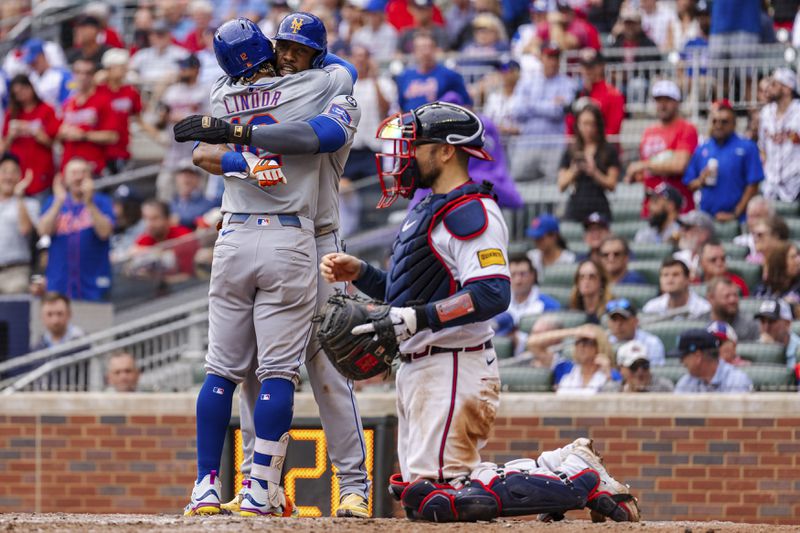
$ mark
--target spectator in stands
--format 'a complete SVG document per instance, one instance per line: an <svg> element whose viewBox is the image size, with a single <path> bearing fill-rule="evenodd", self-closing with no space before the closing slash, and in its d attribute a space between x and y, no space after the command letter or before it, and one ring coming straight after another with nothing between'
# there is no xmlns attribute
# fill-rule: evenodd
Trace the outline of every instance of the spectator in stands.
<svg viewBox="0 0 800 533"><path fill-rule="evenodd" d="M586 48L600 50L601 44L597 30L582 17L577 16L568 0L557 0L557 11L550 11L547 15L546 22L538 25L536 35L539 43L554 42L563 50L576 50Z"/></svg>
<svg viewBox="0 0 800 533"><path fill-rule="evenodd" d="M797 363L798 350L800 350L800 337L791 330L791 323L794 317L791 307L788 303L780 299L773 299L763 301L755 317L759 322L760 332L759 343L779 344L785 347L786 362L788 368L794 369Z"/></svg>
<svg viewBox="0 0 800 533"><path fill-rule="evenodd" d="M55 110L60 112L62 106L70 94L71 90L72 75L71 71L63 66L55 66L51 65L45 52L45 42L39 39L33 38L27 41L23 48L23 60L29 67L29 78L38 96Z"/></svg>
<svg viewBox="0 0 800 533"><path fill-rule="evenodd" d="M351 46L355 55L355 47L360 47L370 53L376 62L387 62L394 58L397 48L398 33L386 20L384 9L386 4L381 0L369 0L363 8L362 18L365 23L354 32L351 38ZM374 72L376 78L379 72Z"/></svg>
<svg viewBox="0 0 800 533"><path fill-rule="evenodd" d="M759 137L760 123L760 116L763 109L769 101L768 93L769 94L771 79L768 75L760 79L757 86L756 105L752 107L748 110L748 119L745 131L745 136L760 145Z"/></svg>
<svg viewBox="0 0 800 533"><path fill-rule="evenodd" d="M574 334L575 343L573 357L574 365L571 371L562 378L556 390L557 394L577 394L588 395L598 393L612 378L612 368L614 364L614 352L603 329L599 325L587 324L575 329Z"/></svg>
<svg viewBox="0 0 800 533"><path fill-rule="evenodd" d="M149 35L152 30L154 22L154 15L153 10L146 8L140 7L134 12L133 21L133 34L129 49L132 55L149 46Z"/></svg>
<svg viewBox="0 0 800 533"><path fill-rule="evenodd" d="M174 226L182 226L191 230L197 227L197 220L218 205L206 198L202 186L202 172L188 160L177 171L174 178L176 190L176 194L170 205L171 215L170 223Z"/></svg>
<svg viewBox="0 0 800 533"><path fill-rule="evenodd" d="M25 198L25 189L33 179L33 172L28 169L26 178L21 180L22 176L19 159L11 153L4 153L0 158L0 294L21 294L26 292L30 281L31 267L31 249L29 240L38 218L38 202L31 198Z"/></svg>
<svg viewBox="0 0 800 533"><path fill-rule="evenodd" d="M575 262L575 254L566 248L566 243L560 233L558 219L551 215L545 214L534 219L526 232L526 236L535 241L535 249L526 252L538 273L542 272L544 268L558 264L571 264Z"/></svg>
<svg viewBox="0 0 800 533"><path fill-rule="evenodd" d="M797 245L782 240L772 248L766 258L763 271L763 281L755 291L755 297L764 299L768 298L784 300L794 307L800 305L800 256Z"/></svg>
<svg viewBox="0 0 800 533"><path fill-rule="evenodd" d="M106 165L106 155L108 147L116 144L119 140L119 135L114 129L115 121L108 94L97 90L94 79L96 69L93 61L78 59L73 64L73 72L75 87L73 93L64 104L63 121L56 137L63 143L62 171L66 170L65 165L74 158L81 158L89 163L93 174L100 175Z"/></svg>
<svg viewBox="0 0 800 533"><path fill-rule="evenodd" d="M622 63L631 64L647 61L656 61L660 59L660 55L651 51L647 52L638 49L656 48L658 45L649 37L647 32L642 28L642 13L634 8L629 6L622 9L619 16L619 29L613 42L612 48L618 48L626 50L621 59Z"/></svg>
<svg viewBox="0 0 800 533"><path fill-rule="evenodd" d="M410 54L416 50L416 44L415 42L417 35L424 34L431 36L437 47L444 50L448 49L449 45L449 39L447 33L443 27L434 21L434 4L433 0L409 0L408 6L414 20L413 27L407 29L401 32L398 42L398 51L404 54Z"/></svg>
<svg viewBox="0 0 800 533"><path fill-rule="evenodd" d="M599 318L602 314L606 304L610 299L610 287L607 275L602 265L590 260L580 262L575 273L574 281L569 302L569 309L586 312L586 321L589 323L600 324Z"/></svg>
<svg viewBox="0 0 800 533"><path fill-rule="evenodd" d="M738 287L731 279L723 275L711 278L706 291L706 296L711 307L710 312L700 318L704 320L723 322L731 325L737 333L737 337L745 341L754 341L758 339L759 331L757 323L748 316L744 316L740 311L740 299Z"/></svg>
<svg viewBox="0 0 800 533"><path fill-rule="evenodd" d="M721 222L743 219L749 201L758 191L759 183L765 179L759 152L755 143L736 134L736 115L729 100L722 100L714 103L711 112L711 138L696 149L683 176L683 183L692 191L701 190L700 209Z"/></svg>
<svg viewBox="0 0 800 533"><path fill-rule="evenodd" d="M129 151L130 133L130 120L136 122L140 128L154 138L158 138L158 131L152 126L142 120L143 107L139 91L132 85L125 83L127 75L130 56L127 50L118 48L107 51L102 58L102 64L106 74L106 83L97 89L107 96L114 121L114 129L118 136L118 141L107 148L106 155L108 159L107 166L111 173L118 173L125 169L130 162L131 156Z"/></svg>
<svg viewBox="0 0 800 533"><path fill-rule="evenodd" d="M111 7L103 1L94 1L86 4L83 11L84 15L95 17L99 21L101 28L98 38L99 42L113 48L125 48L125 44L122 40L119 34L114 28L109 25L109 19L111 15Z"/></svg>
<svg viewBox="0 0 800 533"><path fill-rule="evenodd" d="M193 0L189 5L187 10L194 24L192 29L186 38L180 43L182 47L195 54L206 48L204 34L210 30L213 17L213 5L207 0Z"/></svg>
<svg viewBox="0 0 800 533"><path fill-rule="evenodd" d="M572 192L566 206L565 218L575 221L583 221L586 217L595 212L610 220L612 216L606 193L616 188L621 166L617 149L606 141L602 114L598 108L592 105L587 105L577 115L577 132L572 143L561 158L558 179L559 190L563 192L569 188Z"/></svg>
<svg viewBox="0 0 800 533"><path fill-rule="evenodd" d="M616 355L617 362L622 378L622 382L610 381L603 387L602 392L673 392L674 386L670 380L660 377L654 377L650 371L651 363L647 347L636 339L627 342L618 348Z"/></svg>
<svg viewBox="0 0 800 533"><path fill-rule="evenodd" d="M753 387L752 381L745 373L724 361L720 360L719 351L720 341L716 336L703 329L689 329L680 334L676 354L689 373L680 378L675 387L675 393L698 393L709 392L732 393L750 392Z"/></svg>
<svg viewBox="0 0 800 533"><path fill-rule="evenodd" d="M625 178L626 182L643 181L647 189L653 189L661 183L668 183L677 189L683 197L682 211L686 212L695 208L692 195L681 179L698 143L697 131L691 123L681 118L679 112L682 92L672 80L660 80L654 84L651 92L656 102L656 114L660 123L649 127L644 132L640 145L640 160L629 164ZM642 216L648 216L648 197L643 206Z"/></svg>
<svg viewBox="0 0 800 533"><path fill-rule="evenodd" d="M496 124L500 133L506 135L518 135L520 131L517 117L513 114L512 103L512 97L520 78L520 64L512 59L502 58L496 65L496 77L487 76L475 84L484 103L483 108L483 114Z"/></svg>
<svg viewBox="0 0 800 533"><path fill-rule="evenodd" d="M637 341L645 347L648 359L655 366L665 365L665 348L661 340L657 336L639 328L639 323L636 305L628 299L622 298L609 301L604 309L608 317L609 341L614 345L620 344L631 341Z"/></svg>
<svg viewBox="0 0 800 533"><path fill-rule="evenodd" d="M680 49L680 57L686 66L686 70L679 72L681 76L684 72L690 79L694 76L699 76L700 90L704 91L711 81L705 77L708 73L709 51L709 40L711 23L710 14L710 4L704 0L699 0L696 5L695 10L697 25L697 31L695 35L684 43ZM698 68L696 74L694 71L695 64Z"/></svg>
<svg viewBox="0 0 800 533"><path fill-rule="evenodd" d="M446 23L445 29L447 32L450 44L457 46L459 38L464 31L467 30L476 14L475 8L469 0L454 0L450 5L444 16ZM368 6L373 3L377 4L380 8L380 12L383 13L383 4L381 0L372 0Z"/></svg>
<svg viewBox="0 0 800 533"><path fill-rule="evenodd" d="M537 35L537 28L547 23L548 9L548 0L531 0L529 4L529 15L530 23L523 24L517 28L516 32L512 37L511 43L512 49L512 54L515 59L519 60L523 67L523 72L536 71L539 67L540 44Z"/></svg>
<svg viewBox="0 0 800 533"><path fill-rule="evenodd" d="M114 234L111 239L111 257L112 263L120 262L126 259L135 242L144 231L144 223L141 219L141 198L128 184L121 184L115 191L113 195L113 209L115 220Z"/></svg>
<svg viewBox="0 0 800 533"><path fill-rule="evenodd" d="M655 0L640 0L639 4L641 13L642 25L645 32L660 49L664 51L668 51L668 36L670 28L677 20L677 16L674 3Z"/></svg>
<svg viewBox="0 0 800 533"><path fill-rule="evenodd" d="M2 69L5 73L6 77L10 78L18 74L30 74L30 66L27 60L27 53L28 49L26 45L28 40L20 46L9 51L5 57L2 64ZM57 67L69 69L62 47L56 42L45 39L42 43L42 47L48 63L52 67Z"/></svg>
<svg viewBox="0 0 800 533"><path fill-rule="evenodd" d="M82 158L74 158L65 165L63 180L54 180L53 195L47 198L42 205L42 214L37 226L40 236L51 236L46 272L47 290L60 292L74 300L104 301L111 286L110 248L109 241L114 225L113 209L111 199L105 195L94 191L90 164Z"/></svg>
<svg viewBox="0 0 800 533"><path fill-rule="evenodd" d="M721 360L735 367L747 366L751 365L750 361L743 359L736 353L736 349L738 342L738 337L734 328L729 324L723 321L714 321L707 327L707 331L716 337L719 341L719 356Z"/></svg>
<svg viewBox="0 0 800 533"><path fill-rule="evenodd" d="M681 229L678 245L679 250L672 256L682 261L686 264L690 271L690 278L693 280L700 278L699 267L700 269L700 252L704 244L715 239L715 228L714 223L710 216L702 211L694 210L679 217L678 221L681 227Z"/></svg>
<svg viewBox="0 0 800 533"><path fill-rule="evenodd" d="M697 280L698 283L703 282L708 282L717 277L723 277L730 280L737 288L742 297L748 297L750 293L749 289L743 279L737 275L727 270L727 260L724 247L719 241L713 239L708 241L700 247L699 258L699 267L700 275Z"/></svg>
<svg viewBox="0 0 800 533"><path fill-rule="evenodd" d="M763 265L772 250L781 242L789 239L789 230L787 225L783 218L778 215L773 215L767 219L759 221L754 225L752 233L756 254L747 258L750 262Z"/></svg>
<svg viewBox="0 0 800 533"><path fill-rule="evenodd" d="M403 111L411 110L425 103L434 101L449 91L454 91L461 95L466 103L472 103L461 75L437 62L436 56L438 51L436 42L430 34L421 33L414 38L413 43L415 65L406 69L396 79L398 90L398 104Z"/></svg>
<svg viewBox="0 0 800 533"><path fill-rule="evenodd" d="M85 60L94 64L95 69L99 69L101 65L101 61L103 54L111 48L100 40L100 35L103 30L101 23L97 18L89 15L84 15L77 18L74 23L73 36L73 48L67 52L67 60L70 64L74 64L78 60Z"/></svg>
<svg viewBox="0 0 800 533"><path fill-rule="evenodd" d="M762 190L766 199L790 202L795 201L800 193L800 102L797 98L797 74L788 68L779 68L772 75L768 95L770 102L762 109L760 117L759 144L764 160L765 179Z"/></svg>
<svg viewBox="0 0 800 533"><path fill-rule="evenodd" d="M192 27L192 21L188 18L186 13L187 1L176 2L172 0L157 0L157 12L169 29L172 39L177 42L183 41L188 35Z"/></svg>
<svg viewBox="0 0 800 533"><path fill-rule="evenodd" d="M509 41L506 31L500 18L490 13L481 13L474 18L471 25L473 36L461 49L461 53L459 57L459 63L465 65L492 65L496 60L497 54L509 51Z"/></svg>
<svg viewBox="0 0 800 533"><path fill-rule="evenodd" d="M397 92L395 84L388 78L381 76L379 69L368 48L359 44L353 44L350 60L356 69L359 82L353 87L353 95L361 109L361 120L353 141L350 153L346 163L343 175L353 181L376 175L375 153L380 152L382 147L381 141L375 137L375 133L381 123L388 114L390 107L396 102Z"/></svg>
<svg viewBox="0 0 800 533"><path fill-rule="evenodd" d="M667 244L678 240L681 227L678 222L683 201L683 197L678 190L667 183L661 183L647 193L649 197L649 207L648 226L638 229L633 242L657 244L662 243Z"/></svg>
<svg viewBox="0 0 800 533"><path fill-rule="evenodd" d="M574 82L560 71L560 49L550 42L542 46L542 73L517 84L509 104L509 113L515 120L519 128L519 134L509 146L509 156L512 175L516 181L542 179L552 182L556 180L558 174L559 156L565 144L565 115L575 92Z"/></svg>
<svg viewBox="0 0 800 533"><path fill-rule="evenodd" d="M161 112L159 127L164 127L165 133L169 140L167 152L162 165L161 171L157 177L156 182L158 197L165 201L170 201L173 195L174 187L173 174L187 160L192 158L193 143L180 143L175 141L172 132L174 124L190 115L197 114L202 114L209 109L209 88L199 83L199 72L200 64L198 58L193 54L179 61L180 70L177 83L171 84L164 93L159 104Z"/></svg>
<svg viewBox="0 0 800 533"><path fill-rule="evenodd" d="M749 252L748 256L752 257L756 255L755 243L752 232L757 222L767 219L775 214L773 205L761 195L755 195L747 205L744 232L733 239L733 243L739 246L743 246L748 248Z"/></svg>
<svg viewBox="0 0 800 533"><path fill-rule="evenodd" d="M509 267L511 279L511 288L512 296L508 311L514 320L515 326L519 326L520 318L526 315L537 315L549 311L560 310L560 303L550 296L540 292L538 284L538 274L529 258L524 253L511 255L509 259Z"/></svg>
<svg viewBox="0 0 800 533"><path fill-rule="evenodd" d="M622 123L625 113L625 101L621 92L614 86L608 83L605 78L605 60L601 53L593 49L585 49L580 51L580 71L582 83L582 88L577 92L573 113L577 113L586 105L593 102L601 110L606 135L618 135L621 131ZM572 114L567 120L567 133L572 135L575 131L575 118Z"/></svg>
<svg viewBox="0 0 800 533"><path fill-rule="evenodd" d="M106 392L129 393L138 391L138 385L140 373L133 355L128 352L118 352L110 355L106 363L106 379L107 385Z"/></svg>
<svg viewBox="0 0 800 533"><path fill-rule="evenodd" d="M749 58L757 55L757 46L760 40L761 0L713 0L711 11L711 25L710 48L711 58L717 60Z"/></svg>
<svg viewBox="0 0 800 533"><path fill-rule="evenodd" d="M562 352L563 341L574 333L574 328L564 329L562 323L555 317L545 314L538 318L534 324L527 339L526 348L532 354L531 367L552 369L553 385L557 386L563 377L573 369L573 362L565 357Z"/></svg>
<svg viewBox="0 0 800 533"><path fill-rule="evenodd" d="M583 238L583 242L588 246L588 253L579 255L576 259L581 260L590 259L599 263L601 262L600 251L600 247L602 243L610 234L609 223L608 219L599 213L595 212L586 217L583 222L584 231Z"/></svg>
<svg viewBox="0 0 800 533"><path fill-rule="evenodd" d="M698 319L710 311L711 307L708 301L698 295L690 289L689 269L683 261L673 258L667 258L662 263L659 276L659 283L662 294L646 303L643 308L643 313L659 315L666 319Z"/></svg>
<svg viewBox="0 0 800 533"><path fill-rule="evenodd" d="M193 232L186 227L172 224L169 205L156 199L149 199L142 204L142 219L144 223L144 233L138 238L132 251L132 255L141 255L150 252L149 248L163 243L167 244L160 249L159 266L168 276L179 273L191 276L194 272L194 256L198 248L197 242L187 237ZM173 240L177 242L168 243L168 242Z"/></svg>
<svg viewBox="0 0 800 533"><path fill-rule="evenodd" d="M60 124L52 107L40 100L31 83L24 74L13 77L9 85L9 106L5 118L2 131L3 135L2 144L7 151L15 155L22 167L22 174L32 173L32 179L26 193L32 195L42 193L50 188L55 172L52 143L59 130Z"/></svg>
<svg viewBox="0 0 800 533"><path fill-rule="evenodd" d="M32 347L31 351L42 350L63 344L81 338L87 335L79 328L71 323L72 314L70 298L60 293L51 291L44 294L41 300L40 317L44 332L39 341Z"/></svg>
<svg viewBox="0 0 800 533"><path fill-rule="evenodd" d="M672 19L667 29L667 37L664 49L667 51L683 51L686 43L699 36L701 32L699 22L696 15L697 11L697 4L701 3L706 4L705 0L677 0L676 5L676 18Z"/></svg>
<svg viewBox="0 0 800 533"><path fill-rule="evenodd" d="M152 84L163 82L172 78L178 73L178 62L189 55L188 51L172 43L169 26L162 19L154 22L148 36L149 46L138 51L131 59L130 66L131 70L137 73L141 83Z"/></svg>
<svg viewBox="0 0 800 533"><path fill-rule="evenodd" d="M630 249L627 242L624 238L612 235L606 238L600 246L600 253L601 263L607 275L609 284L612 291L615 284L646 284L645 278L639 273L628 268L630 257Z"/></svg>

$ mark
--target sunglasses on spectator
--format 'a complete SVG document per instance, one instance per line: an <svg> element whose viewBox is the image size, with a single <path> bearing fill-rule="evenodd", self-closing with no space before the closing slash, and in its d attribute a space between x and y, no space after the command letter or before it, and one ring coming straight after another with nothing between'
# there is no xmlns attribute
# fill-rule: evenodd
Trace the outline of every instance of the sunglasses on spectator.
<svg viewBox="0 0 800 533"><path fill-rule="evenodd" d="M614 251L600 252L601 257L605 258L618 257L623 257L626 255L624 251L625 250L618 250Z"/></svg>
<svg viewBox="0 0 800 533"><path fill-rule="evenodd" d="M724 125L732 123L732 120L728 119L713 119L711 120L712 124L719 124Z"/></svg>
<svg viewBox="0 0 800 533"><path fill-rule="evenodd" d="M606 304L606 312L609 313L620 310L624 310L632 312L632 305L630 301L625 298L618 299L612 300Z"/></svg>
<svg viewBox="0 0 800 533"><path fill-rule="evenodd" d="M646 360L639 360L632 363L628 369L632 372L636 372L641 369L646 370L650 370L650 362Z"/></svg>

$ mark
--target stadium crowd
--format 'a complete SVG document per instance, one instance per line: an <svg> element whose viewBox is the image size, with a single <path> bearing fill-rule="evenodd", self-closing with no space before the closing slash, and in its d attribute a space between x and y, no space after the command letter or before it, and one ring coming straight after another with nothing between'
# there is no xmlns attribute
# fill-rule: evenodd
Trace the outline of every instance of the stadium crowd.
<svg viewBox="0 0 800 533"><path fill-rule="evenodd" d="M340 186L344 235L359 232L362 203L357 190L374 176L375 129L388 114L440 99L475 107L485 122L494 162L471 162L472 178L494 182L501 206L511 211L526 207L516 185L526 182L553 183L564 195L563 207L532 219L524 241L511 242L512 303L507 313L496 318L496 347L508 369L543 368L547 386L560 392L669 391L679 392L749 390L771 384L750 369L778 366L789 372L793 384L799 338L791 323L800 311L800 252L791 238L800 227L800 102L795 71L783 67L757 81L756 107L741 109L741 86L710 103L708 116L694 122L681 117L687 77L712 84L715 61L746 60L785 31L792 46L800 46L800 1L720 0L458 0L306 0L292 4L282 0L141 0L126 27L104 2L87 3L63 43L25 34L2 61L0 167L0 294L44 294L45 308L67 306L42 339L47 347L73 338L81 332L68 324L70 300L113 301L115 273L144 278L157 276L168 287L207 273L221 198L221 177L206 175L191 164L191 144L172 140L172 125L189 114L207 112L211 84L221 75L211 44L218 24L238 15L254 19L269 37L286 14L298 9L314 12L326 23L329 50L351 60L360 75L353 92L364 112ZM165 150L153 183L126 182L107 194L96 189L96 180L142 166L131 149L133 138L150 139ZM633 69L610 83L607 66L660 61L674 54L688 65L673 79L660 79ZM608 200L621 183L642 185L646 195L635 213ZM132 357L118 354L109 365L109 385L118 374L121 390L138 377ZM625 121L648 121L634 155L619 144ZM653 102L656 116L634 117L624 106L635 101ZM4 2L0 12L11 19L26 2ZM781 357L772 357L771 346L780 346ZM669 370L685 366L683 378Z"/></svg>

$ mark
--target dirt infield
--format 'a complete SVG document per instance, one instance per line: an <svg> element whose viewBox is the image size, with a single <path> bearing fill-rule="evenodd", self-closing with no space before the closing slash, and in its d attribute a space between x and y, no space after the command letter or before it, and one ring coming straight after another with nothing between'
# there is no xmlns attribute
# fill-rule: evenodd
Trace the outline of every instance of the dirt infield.
<svg viewBox="0 0 800 533"><path fill-rule="evenodd" d="M506 520L489 523L467 524L434 524L412 523L398 519L371 519L367 520L322 518L284 519L251 519L227 516L187 518L169 515L122 515L60 514L13 514L0 515L0 532L57 531L105 532L110 531L116 533L146 531L150 533L174 533L178 531L212 531L216 533L234 532L239 533L245 529L267 529L280 532L315 532L332 531L398 533L407 533L432 528L445 532L504 532L536 529L550 533L629 531L646 532L713 533L745 532L756 533L797 531L796 526L781 526L719 522L645 522L637 524L593 524L587 521L567 521L549 524L518 520Z"/></svg>

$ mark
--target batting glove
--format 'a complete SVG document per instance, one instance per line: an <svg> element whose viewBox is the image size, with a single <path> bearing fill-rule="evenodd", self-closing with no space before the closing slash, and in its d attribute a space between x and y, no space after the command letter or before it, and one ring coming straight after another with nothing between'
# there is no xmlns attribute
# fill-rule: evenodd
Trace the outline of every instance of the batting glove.
<svg viewBox="0 0 800 533"><path fill-rule="evenodd" d="M253 127L249 125L232 124L220 119L206 115L192 115L177 122L173 128L175 140L179 142L192 141L199 141L211 144L221 144L230 143L240 145L249 145Z"/></svg>
<svg viewBox="0 0 800 533"><path fill-rule="evenodd" d="M282 183L287 183L286 177L282 171L282 166L273 159L267 158L261 158L249 152L237 153L230 152L234 157L241 156L246 164L247 172L241 171L228 171L224 172L225 176L242 179L251 178L255 179L261 187L270 187ZM227 165L222 165L224 170Z"/></svg>
<svg viewBox="0 0 800 533"><path fill-rule="evenodd" d="M409 307L397 308L399 307L391 307L389 315L394 328L394 332L398 342L402 342L412 337L417 331L417 317L416 310ZM363 324L355 327L351 330L351 334L356 335L367 334L376 332L375 323Z"/></svg>

